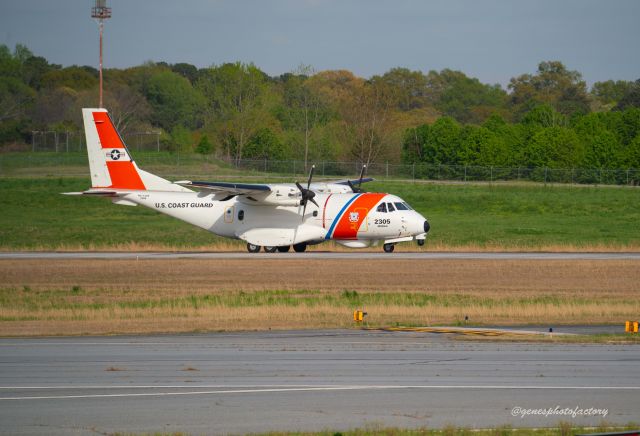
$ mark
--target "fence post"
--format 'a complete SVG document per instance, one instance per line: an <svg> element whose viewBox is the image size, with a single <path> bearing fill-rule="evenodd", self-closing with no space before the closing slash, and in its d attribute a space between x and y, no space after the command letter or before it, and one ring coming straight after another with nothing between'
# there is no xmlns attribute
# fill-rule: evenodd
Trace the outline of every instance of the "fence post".
<svg viewBox="0 0 640 436"><path fill-rule="evenodd" d="M490 183L494 182L493 181L493 168L494 167L490 166Z"/></svg>
<svg viewBox="0 0 640 436"><path fill-rule="evenodd" d="M465 165L464 168L464 182L468 181L467 180L467 165Z"/></svg>
<svg viewBox="0 0 640 436"><path fill-rule="evenodd" d="M547 182L547 173L548 169L545 165L544 170L544 183L546 186Z"/></svg>
<svg viewBox="0 0 640 436"><path fill-rule="evenodd" d="M35 137L36 131L32 131L32 151L35 152Z"/></svg>
<svg viewBox="0 0 640 436"><path fill-rule="evenodd" d="M264 171L266 174L267 170L267 158L265 155L264 160Z"/></svg>
<svg viewBox="0 0 640 436"><path fill-rule="evenodd" d="M293 174L295 177L296 173L296 162L297 161L293 160Z"/></svg>
<svg viewBox="0 0 640 436"><path fill-rule="evenodd" d="M626 185L629 185L629 169L627 169L626 172Z"/></svg>
<svg viewBox="0 0 640 436"><path fill-rule="evenodd" d="M412 165L412 180L415 181L415 161Z"/></svg>
<svg viewBox="0 0 640 436"><path fill-rule="evenodd" d="M390 162L386 161L386 178L390 177L389 176L389 163Z"/></svg>

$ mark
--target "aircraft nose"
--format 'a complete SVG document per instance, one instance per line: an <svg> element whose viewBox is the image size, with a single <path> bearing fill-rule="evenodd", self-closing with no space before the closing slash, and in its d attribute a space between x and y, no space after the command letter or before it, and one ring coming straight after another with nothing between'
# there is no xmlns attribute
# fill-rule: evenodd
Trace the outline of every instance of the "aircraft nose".
<svg viewBox="0 0 640 436"><path fill-rule="evenodd" d="M426 220L425 219L423 226L424 228L424 232L427 233L428 233L430 229L430 225L428 221Z"/></svg>

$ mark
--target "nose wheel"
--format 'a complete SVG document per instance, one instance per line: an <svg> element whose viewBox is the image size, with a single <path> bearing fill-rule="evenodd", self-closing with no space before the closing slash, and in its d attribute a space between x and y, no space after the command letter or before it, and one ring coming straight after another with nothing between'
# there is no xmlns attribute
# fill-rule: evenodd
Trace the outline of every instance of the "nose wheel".
<svg viewBox="0 0 640 436"><path fill-rule="evenodd" d="M423 239L418 239L417 241L417 245L422 247L423 246L425 245L425 240Z"/></svg>
<svg viewBox="0 0 640 436"><path fill-rule="evenodd" d="M393 252L395 248L395 244L389 243L387 243L383 245L383 248L384 252L388 253L392 253Z"/></svg>

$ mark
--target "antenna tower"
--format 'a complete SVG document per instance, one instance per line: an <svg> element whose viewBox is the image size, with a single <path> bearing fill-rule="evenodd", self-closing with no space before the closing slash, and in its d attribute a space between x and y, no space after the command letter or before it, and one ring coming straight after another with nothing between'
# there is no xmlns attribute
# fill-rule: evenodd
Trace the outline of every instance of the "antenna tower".
<svg viewBox="0 0 640 436"><path fill-rule="evenodd" d="M100 39L99 60L99 108L103 108L103 36L104 20L111 18L111 8L107 7L106 0L95 0L95 5L92 9L92 18L98 20L99 26Z"/></svg>

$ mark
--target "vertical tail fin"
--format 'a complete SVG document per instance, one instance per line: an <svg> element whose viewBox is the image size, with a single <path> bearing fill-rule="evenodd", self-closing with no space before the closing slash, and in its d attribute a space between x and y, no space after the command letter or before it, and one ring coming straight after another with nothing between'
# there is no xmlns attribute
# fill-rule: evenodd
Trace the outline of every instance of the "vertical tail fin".
<svg viewBox="0 0 640 436"><path fill-rule="evenodd" d="M103 109L82 108L91 178L93 188L107 188L116 189L139 190L190 191L171 182L139 169L129 152L122 138L117 131L107 111Z"/></svg>

